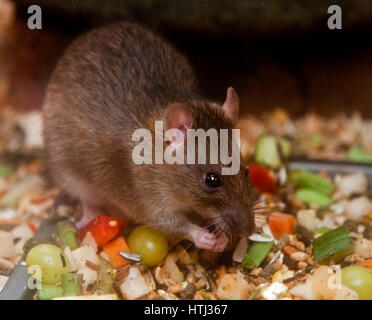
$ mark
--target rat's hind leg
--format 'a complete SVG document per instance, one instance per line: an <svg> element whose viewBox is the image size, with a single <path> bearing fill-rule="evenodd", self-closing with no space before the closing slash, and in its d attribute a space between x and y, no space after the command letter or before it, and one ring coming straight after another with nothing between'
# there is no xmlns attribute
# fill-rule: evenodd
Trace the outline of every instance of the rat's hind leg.
<svg viewBox="0 0 372 320"><path fill-rule="evenodd" d="M80 228L84 226L100 214L109 215L111 210L107 210L108 208L108 202L105 198L101 196L96 192L94 192L94 188L83 180L76 177L78 175L67 173L64 175L58 177L61 185L64 190L68 190L68 194L72 197L76 199L81 203L82 209L82 215L81 219L76 222L76 226Z"/></svg>
<svg viewBox="0 0 372 320"><path fill-rule="evenodd" d="M76 224L77 228L79 228L83 227L88 224L88 223L99 215L105 213L102 206L99 206L90 202L86 200L84 200L83 202L82 200L83 211L82 218Z"/></svg>
<svg viewBox="0 0 372 320"><path fill-rule="evenodd" d="M99 215L104 215L116 217L123 218L123 214L121 210L119 210L116 206L112 205L107 202L105 204L101 204L97 203L87 200L82 200L83 212L81 220L76 223L76 227L80 228L84 226Z"/></svg>

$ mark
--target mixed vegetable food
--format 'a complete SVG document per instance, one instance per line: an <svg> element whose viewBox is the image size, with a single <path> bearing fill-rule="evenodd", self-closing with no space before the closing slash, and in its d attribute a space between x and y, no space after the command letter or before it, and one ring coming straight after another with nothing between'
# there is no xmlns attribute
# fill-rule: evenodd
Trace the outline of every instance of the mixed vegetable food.
<svg viewBox="0 0 372 320"><path fill-rule="evenodd" d="M188 241L176 242L148 226L133 225L122 219L108 216L103 213L78 230L75 224L76 217L79 213L79 207L62 204L56 209L52 206L59 191L49 185L42 158L25 156L28 152L23 151L19 161L7 161L4 155L0 164L0 291L5 284L17 262L25 255L24 263L36 285L34 298L39 300L62 299L110 300L123 299L183 299L206 300L224 299L305 300L317 299L334 300L342 299L357 300L372 300L372 189L364 172L330 176L326 171L314 172L296 169L292 170L287 166L288 158L296 152L298 141L279 132L261 132L250 151L244 154L248 164L248 170L257 199L254 204L256 231L250 238L241 237L222 255L196 249ZM41 221L52 213L57 214L58 220L55 233L50 237L35 242L33 236ZM345 159L368 162L370 155L358 144L344 150ZM310 143L316 145L324 142L324 132L311 132ZM288 120L282 113L269 118L280 118L284 127ZM246 139L248 135L243 135L243 146Z"/></svg>

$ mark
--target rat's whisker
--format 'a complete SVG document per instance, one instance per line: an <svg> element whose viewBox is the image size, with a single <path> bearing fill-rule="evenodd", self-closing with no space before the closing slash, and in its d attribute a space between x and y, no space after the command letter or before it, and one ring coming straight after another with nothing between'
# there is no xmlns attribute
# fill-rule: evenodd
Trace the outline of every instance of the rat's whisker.
<svg viewBox="0 0 372 320"><path fill-rule="evenodd" d="M272 207L268 207L258 208L253 208L253 210L252 210L254 214L260 214L271 213L272 211L281 210L281 208L276 206Z"/></svg>
<svg viewBox="0 0 372 320"><path fill-rule="evenodd" d="M182 237L179 239L175 239L177 240L173 243L172 244L168 250L169 251L173 250L176 246L180 244L180 242L182 242L184 240L189 240L189 241L191 240L187 237L189 236L184 236L186 237ZM192 246L192 241L191 244Z"/></svg>

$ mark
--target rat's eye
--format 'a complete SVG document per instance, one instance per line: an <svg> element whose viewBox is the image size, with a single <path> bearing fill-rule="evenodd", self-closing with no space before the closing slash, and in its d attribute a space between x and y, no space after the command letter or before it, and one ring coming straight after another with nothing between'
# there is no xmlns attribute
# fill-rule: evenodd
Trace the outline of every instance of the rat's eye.
<svg viewBox="0 0 372 320"><path fill-rule="evenodd" d="M208 187L213 188L217 188L221 186L221 179L219 175L215 173L207 173L205 177L205 182Z"/></svg>

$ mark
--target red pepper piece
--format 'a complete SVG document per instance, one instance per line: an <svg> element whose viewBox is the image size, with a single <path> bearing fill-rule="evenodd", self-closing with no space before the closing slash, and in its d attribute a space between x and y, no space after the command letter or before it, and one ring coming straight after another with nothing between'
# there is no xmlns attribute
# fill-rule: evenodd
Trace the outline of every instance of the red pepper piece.
<svg viewBox="0 0 372 320"><path fill-rule="evenodd" d="M277 191L276 181L275 180L270 173L270 171L264 167L259 165L252 165L250 166L249 167L249 173L252 183L253 186L257 188L260 192L273 193Z"/></svg>
<svg viewBox="0 0 372 320"><path fill-rule="evenodd" d="M111 217L103 215L100 215L95 218L79 231L79 238L81 242L83 240L87 232L91 232L91 233L95 240L97 244L102 247L103 246L118 236L121 231L125 228L127 223L123 220L118 218Z"/></svg>

